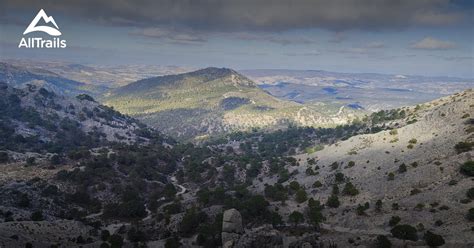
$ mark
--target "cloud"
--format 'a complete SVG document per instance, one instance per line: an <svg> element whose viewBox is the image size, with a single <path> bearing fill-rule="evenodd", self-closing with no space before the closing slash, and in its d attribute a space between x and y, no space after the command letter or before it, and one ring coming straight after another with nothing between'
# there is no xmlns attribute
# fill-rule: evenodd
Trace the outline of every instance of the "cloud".
<svg viewBox="0 0 474 248"><path fill-rule="evenodd" d="M171 43L184 44L196 44L206 42L207 40L203 35L196 32L190 31L185 32L181 31L163 28L158 28L148 28L138 29L131 32L130 31L130 35L140 36L148 38L161 39Z"/></svg>
<svg viewBox="0 0 474 248"><path fill-rule="evenodd" d="M417 42L414 43L409 47L413 49L435 50L443 50L452 49L456 47L455 43L448 41L444 41L440 40L430 37L425 37L425 38Z"/></svg>
<svg viewBox="0 0 474 248"><path fill-rule="evenodd" d="M304 45L313 44L317 42L315 40L302 37L294 36L282 37L284 36L273 35L265 33L246 33L240 32L238 33L232 34L230 38L249 41L264 41L278 44L283 45L289 45L302 44Z"/></svg>
<svg viewBox="0 0 474 248"><path fill-rule="evenodd" d="M328 40L328 42L335 43L340 43L346 40L347 38L346 34L342 32L335 32L333 36Z"/></svg>
<svg viewBox="0 0 474 248"><path fill-rule="evenodd" d="M372 30L389 29L395 29L414 26L441 26L455 24L471 13L472 6L457 6L458 1L442 0L352 0L239 0L191 0L103 0L99 1L87 0L52 0L46 1L24 0L3 0L0 4L0 8L6 13L13 13L17 11L24 11L30 13L32 9L44 8L52 15L58 13L110 25L125 25L149 27L154 27L162 25L169 25L197 30L210 30L224 32L231 32L249 30L283 31L310 28L320 28L337 31L356 29L368 29Z"/></svg>
<svg viewBox="0 0 474 248"><path fill-rule="evenodd" d="M310 52L296 53L286 53L283 55L290 56L317 56L321 55L321 52L317 51L308 51Z"/></svg>
<svg viewBox="0 0 474 248"><path fill-rule="evenodd" d="M385 48L385 44L381 42L372 42L368 44L364 47L370 49L374 49Z"/></svg>

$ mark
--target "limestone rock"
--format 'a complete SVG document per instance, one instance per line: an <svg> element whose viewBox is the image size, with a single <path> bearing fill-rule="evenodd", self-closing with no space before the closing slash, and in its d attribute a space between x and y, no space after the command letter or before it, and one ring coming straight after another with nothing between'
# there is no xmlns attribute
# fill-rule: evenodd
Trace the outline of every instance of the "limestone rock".
<svg viewBox="0 0 474 248"><path fill-rule="evenodd" d="M241 215L239 211L235 209L229 209L224 212L223 217L223 221L222 230L223 232L232 233L243 233L242 220L242 219Z"/></svg>

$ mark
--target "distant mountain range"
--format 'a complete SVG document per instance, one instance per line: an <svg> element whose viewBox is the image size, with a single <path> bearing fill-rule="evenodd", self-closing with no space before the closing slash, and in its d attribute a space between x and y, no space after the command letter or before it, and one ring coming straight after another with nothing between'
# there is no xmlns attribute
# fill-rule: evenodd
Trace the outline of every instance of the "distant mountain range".
<svg viewBox="0 0 474 248"><path fill-rule="evenodd" d="M368 110L377 111L382 109L395 108L403 106L421 103L428 101L474 87L474 79L459 78L451 77L434 77L410 75L398 75L367 73L347 73L331 72L319 70L273 70L244 70L240 72L252 79L262 88L274 96L292 101L303 102L319 101L346 104L357 104Z"/></svg>

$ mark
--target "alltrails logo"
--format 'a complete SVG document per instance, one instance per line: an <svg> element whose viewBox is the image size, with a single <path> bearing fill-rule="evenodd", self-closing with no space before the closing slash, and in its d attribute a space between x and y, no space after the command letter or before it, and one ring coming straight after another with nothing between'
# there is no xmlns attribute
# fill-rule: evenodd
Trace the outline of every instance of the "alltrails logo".
<svg viewBox="0 0 474 248"><path fill-rule="evenodd" d="M59 30L59 28L52 16L48 16L42 8L26 29L23 34L24 35L34 32L42 32L46 33L51 36L61 36L62 33ZM62 40L62 39L58 37L54 37L53 39L45 39L41 37L29 37L27 38L23 37L20 41L18 47L20 48L24 47L25 48L66 48L66 40ZM39 26L38 23L41 19L46 24L51 23L55 27L49 26Z"/></svg>

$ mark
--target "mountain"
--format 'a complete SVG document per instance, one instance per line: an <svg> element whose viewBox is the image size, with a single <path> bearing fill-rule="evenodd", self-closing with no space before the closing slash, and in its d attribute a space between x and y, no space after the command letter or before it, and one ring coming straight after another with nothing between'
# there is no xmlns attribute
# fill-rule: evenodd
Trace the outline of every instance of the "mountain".
<svg viewBox="0 0 474 248"><path fill-rule="evenodd" d="M119 142L132 143L140 141L146 142L146 138L139 135L147 130L144 125L133 119L98 103L90 96L83 94L73 98L63 96L34 85L28 85L23 89L15 88L1 81L0 86L0 119L1 129L0 148L18 152L63 152L71 148L81 146L102 146L107 142Z"/></svg>
<svg viewBox="0 0 474 248"><path fill-rule="evenodd" d="M469 90L422 104L376 112L350 124L324 128L292 126L276 131L260 130L226 133L219 138L196 144L175 142L134 119L98 103L88 95L64 96L33 85L20 89L0 83L0 247L49 247L54 246L79 247L220 247L370 247L391 244L391 247L418 246L473 247L472 231L474 188L472 184L473 171L474 91ZM229 87L233 91L275 99L257 88L253 82L227 69L210 68L205 71L146 80L118 89L143 95L148 92L155 97L165 87L172 89L175 84L191 84L190 91L209 95L199 85ZM247 105L248 101L240 100L229 105ZM214 101L220 108L222 99L216 96Z"/></svg>
<svg viewBox="0 0 474 248"><path fill-rule="evenodd" d="M112 106L119 111L133 116L165 133L172 135L180 139L187 139L239 130L248 130L252 128L270 128L284 127L290 124L305 126L333 126L346 123L355 117L356 110L342 105L335 105L319 103L304 105L296 102L281 100L272 96L261 89L252 81L233 70L224 68L207 68L202 70L181 74L156 77L141 80L113 90L104 99L105 104Z"/></svg>
<svg viewBox="0 0 474 248"><path fill-rule="evenodd" d="M101 86L95 86L65 78L57 74L47 70L33 67L16 66L8 63L0 62L0 82L5 82L15 87L23 87L27 84L33 84L55 92L59 94L63 94L73 96L80 94L89 94L95 96L102 95L108 88Z"/></svg>
<svg viewBox="0 0 474 248"><path fill-rule="evenodd" d="M260 87L278 98L307 103L307 102L318 101L345 104L357 104L370 111L375 111L422 103L474 87L474 79L465 78L405 75L399 75L368 73L345 73L316 70L265 70L244 70L239 72L255 81Z"/></svg>

